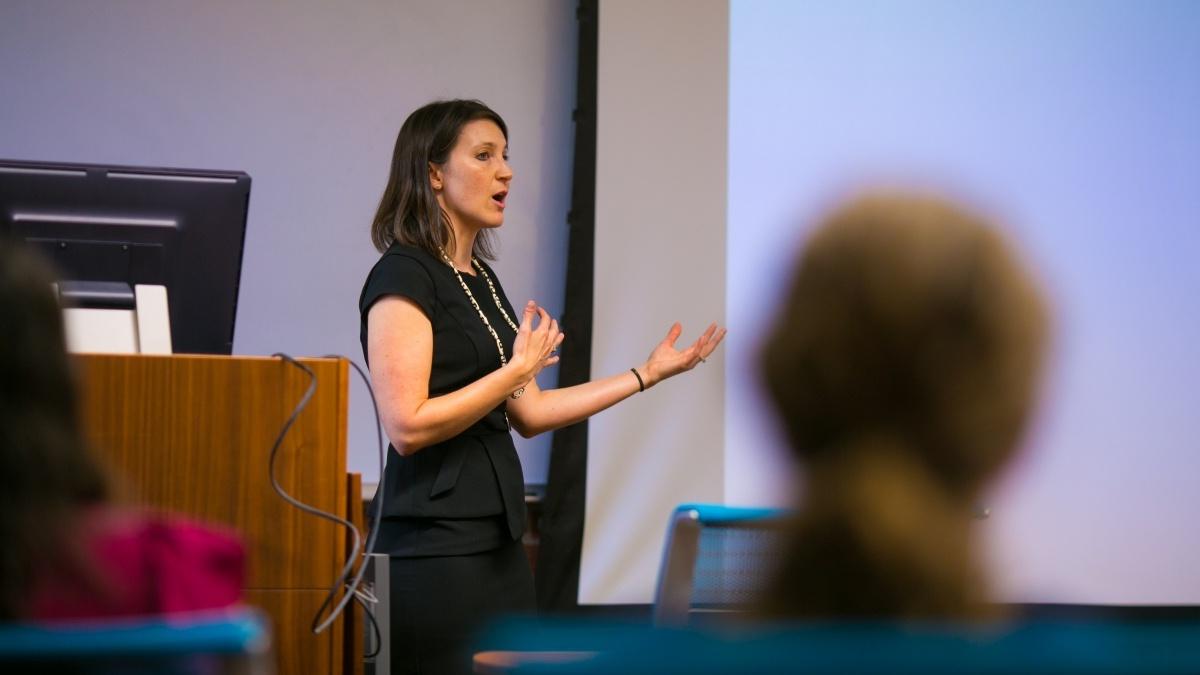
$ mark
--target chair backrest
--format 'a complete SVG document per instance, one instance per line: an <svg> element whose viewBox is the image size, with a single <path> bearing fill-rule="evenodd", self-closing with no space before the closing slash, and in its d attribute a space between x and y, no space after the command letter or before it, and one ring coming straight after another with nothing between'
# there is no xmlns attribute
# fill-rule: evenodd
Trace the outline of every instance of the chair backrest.
<svg viewBox="0 0 1200 675"><path fill-rule="evenodd" d="M49 624L0 624L0 671L30 673L119 673L123 675L140 675L146 673L176 673L192 675L227 673L268 675L273 671L269 632L265 619L251 609L148 617L77 621Z"/></svg>
<svg viewBox="0 0 1200 675"><path fill-rule="evenodd" d="M695 614L744 610L751 604L770 570L774 569L784 522L789 512L779 509L731 507L707 504L682 504L672 514L658 578L653 614L655 625L686 625Z"/></svg>

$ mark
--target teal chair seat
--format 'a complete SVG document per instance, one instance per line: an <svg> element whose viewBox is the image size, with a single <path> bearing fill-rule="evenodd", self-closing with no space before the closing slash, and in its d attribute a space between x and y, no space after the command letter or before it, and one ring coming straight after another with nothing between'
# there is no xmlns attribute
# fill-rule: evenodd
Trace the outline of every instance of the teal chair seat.
<svg viewBox="0 0 1200 675"><path fill-rule="evenodd" d="M1200 620L1149 622L1118 620L1034 621L983 624L818 622L770 624L753 622L753 609L758 593L775 564L790 513L783 510L739 508L702 504L683 504L671 516L653 610L653 624L572 619L548 620L513 619L496 625L477 644L476 672L536 674L551 673L636 675L654 673L709 675L732 673L877 673L925 675L1025 673L1088 675L1127 673L1175 674L1200 673Z"/></svg>
<svg viewBox="0 0 1200 675"><path fill-rule="evenodd" d="M520 662L502 672L527 674L552 673L636 675L646 673L684 673L704 675L731 673L877 673L948 674L1051 673L1090 675L1125 673L1177 674L1200 673L1200 623L1181 621L1151 623L1122 621L1030 622L969 627L944 624L773 624L722 630L659 628L644 625L575 620L546 621L514 620L496 625L478 644L480 651L580 653L583 658L555 663Z"/></svg>
<svg viewBox="0 0 1200 675"><path fill-rule="evenodd" d="M172 673L204 675L212 673L271 673L269 630L264 618L250 609L227 612L64 622L51 624L0 624L0 672L91 673L113 674Z"/></svg>

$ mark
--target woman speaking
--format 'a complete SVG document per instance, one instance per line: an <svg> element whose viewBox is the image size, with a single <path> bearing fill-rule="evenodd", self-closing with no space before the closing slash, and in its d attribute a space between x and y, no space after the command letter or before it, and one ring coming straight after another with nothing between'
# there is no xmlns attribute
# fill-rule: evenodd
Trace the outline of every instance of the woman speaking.
<svg viewBox="0 0 1200 675"><path fill-rule="evenodd" d="M534 611L533 579L520 542L524 527L524 479L509 429L528 437L578 422L703 361L718 345L726 332L713 324L688 348L675 348L682 328L675 323L645 362L613 376L564 389L540 390L534 376L559 360L556 351L563 338L556 321L531 299L517 311L509 302L488 260L494 259L491 231L502 225L513 174L508 162L507 128L500 116L479 101L456 100L431 103L413 112L403 124L396 141L388 182L372 226L372 241L383 254L369 273L360 298L361 339L391 447L377 497L385 500L376 552L390 554L392 672L454 673L469 668L466 643L475 627L497 613Z"/></svg>

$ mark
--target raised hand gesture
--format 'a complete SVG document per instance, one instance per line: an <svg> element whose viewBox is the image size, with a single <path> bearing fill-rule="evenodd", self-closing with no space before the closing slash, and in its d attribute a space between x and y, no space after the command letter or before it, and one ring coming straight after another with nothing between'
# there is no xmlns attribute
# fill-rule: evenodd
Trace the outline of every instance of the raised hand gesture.
<svg viewBox="0 0 1200 675"><path fill-rule="evenodd" d="M546 311L531 300L526 304L514 343L512 357L508 363L519 373L519 380L526 384L531 380L544 368L557 362L559 358L556 352L564 337L559 329L557 321L551 318ZM533 325L536 316L538 325Z"/></svg>
<svg viewBox="0 0 1200 675"><path fill-rule="evenodd" d="M654 349L641 370L647 388L663 380L691 369L704 360L713 352L723 339L727 331L713 322L694 343L682 350L677 349L675 344L682 332L682 325L676 321L671 327L666 336Z"/></svg>

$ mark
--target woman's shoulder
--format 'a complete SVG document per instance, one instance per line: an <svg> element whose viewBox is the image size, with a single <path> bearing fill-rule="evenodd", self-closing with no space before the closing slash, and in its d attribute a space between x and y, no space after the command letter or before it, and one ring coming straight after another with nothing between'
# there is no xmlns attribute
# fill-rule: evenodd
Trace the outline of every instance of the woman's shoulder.
<svg viewBox="0 0 1200 675"><path fill-rule="evenodd" d="M224 607L240 602L244 580L245 552L239 536L222 528L182 518L108 506L98 506L85 509L77 517L73 537L83 558L73 565L81 569L62 569L65 565L46 567L32 588L31 618L48 619L163 613Z"/></svg>
<svg viewBox="0 0 1200 675"><path fill-rule="evenodd" d="M399 277L417 277L423 282L427 280L431 282L436 278L439 262L428 252L416 246L394 243L377 260L367 277L366 286Z"/></svg>
<svg viewBox="0 0 1200 675"><path fill-rule="evenodd" d="M428 315L432 316L438 295L439 262L428 252L416 246L394 243L381 256L368 275L359 299L359 307L364 316L377 300L388 295L399 295L407 297L416 302Z"/></svg>
<svg viewBox="0 0 1200 675"><path fill-rule="evenodd" d="M384 264L393 264L401 260L407 259L415 261L425 268L437 268L434 266L442 264L440 260L432 254L421 247L395 242L386 250L382 254L376 266Z"/></svg>

